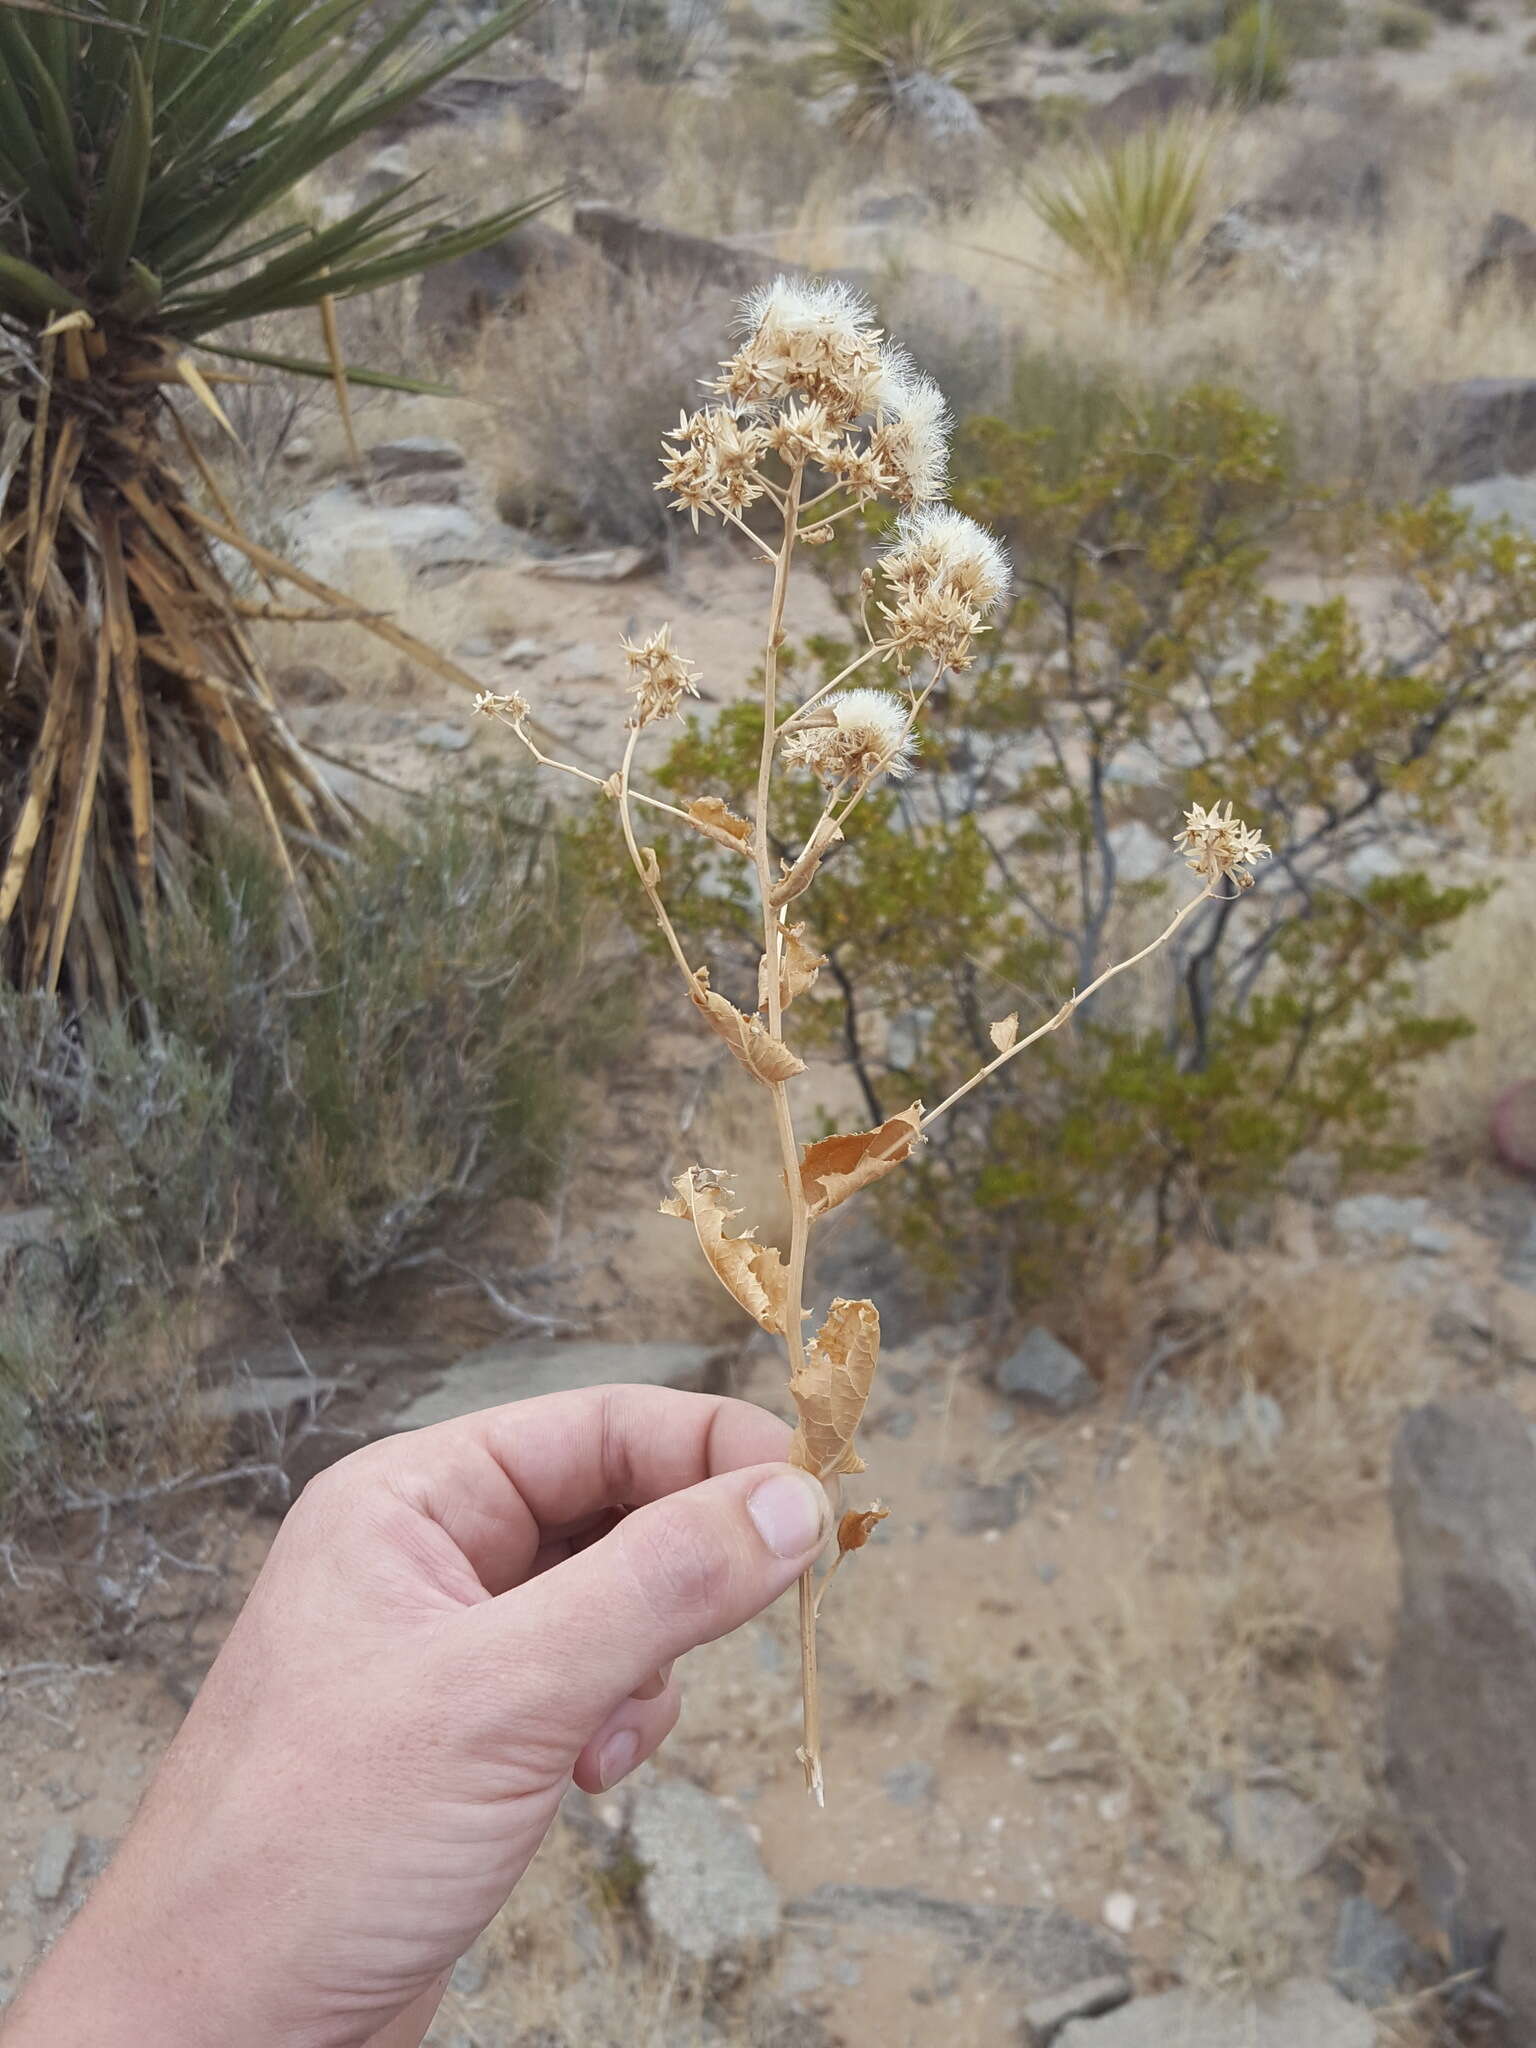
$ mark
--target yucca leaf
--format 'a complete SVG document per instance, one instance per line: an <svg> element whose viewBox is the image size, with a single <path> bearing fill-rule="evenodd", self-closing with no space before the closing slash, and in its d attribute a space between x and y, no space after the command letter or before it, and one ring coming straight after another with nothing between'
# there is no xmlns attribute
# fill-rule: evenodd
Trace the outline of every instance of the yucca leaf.
<svg viewBox="0 0 1536 2048"><path fill-rule="evenodd" d="M202 339L196 345L205 352L227 359L329 382L336 374L331 362L265 351L239 348ZM460 396L451 386L397 376L343 363L341 370L349 384L411 395L450 398Z"/></svg>
<svg viewBox="0 0 1536 2048"><path fill-rule="evenodd" d="M29 84L34 97L38 135L51 174L66 205L74 199L78 187L79 169L70 119L60 85L25 25L0 11L0 65L12 65ZM45 32L45 25L38 24L39 33Z"/></svg>
<svg viewBox="0 0 1536 2048"><path fill-rule="evenodd" d="M128 52L126 106L107 160L92 226L92 237L98 256L97 273L103 288L114 293L122 288L134 250L147 188L153 139L153 107L149 87L137 52Z"/></svg>
<svg viewBox="0 0 1536 2048"><path fill-rule="evenodd" d="M60 252L79 254L80 242L68 204L49 169L47 154L9 63L0 56L0 130L5 156L14 171L10 180L11 194L33 209Z"/></svg>
<svg viewBox="0 0 1536 2048"><path fill-rule="evenodd" d="M61 314L84 309L82 301L51 277L19 257L0 250L0 301L15 307L25 317Z"/></svg>

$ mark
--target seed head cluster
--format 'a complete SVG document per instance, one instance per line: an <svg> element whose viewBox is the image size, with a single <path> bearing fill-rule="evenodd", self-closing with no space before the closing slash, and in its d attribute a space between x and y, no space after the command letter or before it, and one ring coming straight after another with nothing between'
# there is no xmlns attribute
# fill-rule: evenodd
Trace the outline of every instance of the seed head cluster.
<svg viewBox="0 0 1536 2048"><path fill-rule="evenodd" d="M684 696L697 697L696 667L672 649L670 624L666 624L639 644L624 637L622 645L637 705L628 723L641 728L677 713Z"/></svg>
<svg viewBox="0 0 1536 2048"><path fill-rule="evenodd" d="M1260 833L1233 816L1230 800L1224 807L1219 803L1208 810L1197 802L1185 813L1185 824L1173 841L1194 872L1209 883L1228 876L1239 890L1251 887L1254 878L1250 870L1259 860L1271 857Z"/></svg>
<svg viewBox="0 0 1536 2048"><path fill-rule="evenodd" d="M774 488L762 466L770 454L789 466L813 465L860 506L882 498L908 508L939 500L946 490L949 416L941 393L879 329L868 306L852 289L834 282L779 279L745 301L742 317L745 339L712 384L717 402L682 415L665 451L660 489L669 491L673 508L688 512L696 529L701 515L736 517Z"/></svg>
<svg viewBox="0 0 1536 2048"><path fill-rule="evenodd" d="M917 742L910 728L911 710L905 698L873 687L844 691L827 699L824 708L831 721L791 732L782 745L782 759L809 769L830 787L850 782L861 788L882 772L898 779L910 773Z"/></svg>
<svg viewBox="0 0 1536 2048"><path fill-rule="evenodd" d="M971 665L973 637L987 626L1011 580L1007 560L995 539L969 518L947 506L932 506L904 514L881 564L888 592L879 607L896 647L898 663L905 668L913 651L927 654L942 667L960 671Z"/></svg>
<svg viewBox="0 0 1536 2048"><path fill-rule="evenodd" d="M531 716L531 707L527 699L518 692L501 693L485 690L477 693L472 706L477 713L494 718L517 729Z"/></svg>

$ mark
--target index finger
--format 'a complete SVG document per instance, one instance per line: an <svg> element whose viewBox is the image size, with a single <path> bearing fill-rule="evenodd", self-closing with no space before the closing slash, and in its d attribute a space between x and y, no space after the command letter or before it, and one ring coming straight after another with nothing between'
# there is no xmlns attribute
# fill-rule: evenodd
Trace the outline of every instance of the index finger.
<svg viewBox="0 0 1536 2048"><path fill-rule="evenodd" d="M790 1426L757 1406L737 1400L649 1386L612 1385L515 1401L389 1439L369 1454L389 1488L445 1531L492 1595L522 1582L542 1545L610 1507L643 1505L722 1473L784 1459Z"/></svg>

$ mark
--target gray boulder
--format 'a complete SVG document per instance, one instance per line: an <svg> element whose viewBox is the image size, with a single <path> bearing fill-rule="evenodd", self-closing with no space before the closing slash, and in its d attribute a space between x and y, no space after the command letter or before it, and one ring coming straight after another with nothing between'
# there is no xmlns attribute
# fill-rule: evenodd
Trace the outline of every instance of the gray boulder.
<svg viewBox="0 0 1536 2048"><path fill-rule="evenodd" d="M778 1935L781 1917L779 1896L744 1825L701 1788L683 1779L645 1782L634 1789L629 1812L629 1834L634 1855L645 1871L640 1888L640 1906L651 1932L678 1953L698 1963L713 1966L737 1960Z"/></svg>
<svg viewBox="0 0 1536 2048"><path fill-rule="evenodd" d="M1332 1214L1333 1227L1342 1237L1379 1242L1411 1238L1413 1232L1425 1223L1428 1211L1427 1199L1420 1197L1398 1197L1378 1192L1346 1198L1335 1205Z"/></svg>
<svg viewBox="0 0 1536 2048"><path fill-rule="evenodd" d="M1134 2001L1106 2017L1074 2020L1058 2035L1058 2048L1374 2048L1376 2030L1370 2016L1322 1982L1299 1980L1282 1986L1257 2001L1217 2002L1185 1988Z"/></svg>
<svg viewBox="0 0 1536 2048"><path fill-rule="evenodd" d="M1026 1404L1061 1416L1088 1405L1098 1396L1099 1385L1078 1355L1042 1326L1030 1327L1017 1349L997 1367L994 1378L997 1389Z"/></svg>
<svg viewBox="0 0 1536 2048"><path fill-rule="evenodd" d="M520 226L487 247L432 267L423 275L417 305L417 324L427 332L442 334L448 340L468 335L498 313L515 310L539 280L566 272L590 256L572 237L538 220Z"/></svg>
<svg viewBox="0 0 1536 2048"><path fill-rule="evenodd" d="M984 131L983 121L971 99L954 85L924 70L896 80L891 87L891 102L896 120L929 144L941 146L979 138Z"/></svg>
<svg viewBox="0 0 1536 2048"><path fill-rule="evenodd" d="M1528 305L1536 296L1536 233L1525 220L1502 211L1494 211L1485 224L1479 247L1463 279L1463 294L1470 299L1498 287L1513 292L1520 302Z"/></svg>
<svg viewBox="0 0 1536 2048"><path fill-rule="evenodd" d="M32 1877L32 1896L40 1904L51 1905L57 1902L63 1892L79 1843L77 1831L65 1822L53 1822L43 1831L35 1856Z"/></svg>
<svg viewBox="0 0 1536 2048"><path fill-rule="evenodd" d="M574 234L619 271L655 280L701 283L738 292L750 290L796 268L764 253L662 227L605 204L590 203L576 206L573 219Z"/></svg>
<svg viewBox="0 0 1536 2048"><path fill-rule="evenodd" d="M1337 1927L1330 1973L1335 1988L1355 2003L1374 2008L1387 2005L1396 1997L1403 1980L1418 1959L1416 1946L1396 1921L1361 1894L1344 1900Z"/></svg>
<svg viewBox="0 0 1536 2048"><path fill-rule="evenodd" d="M580 1340L567 1342L495 1344L467 1356L448 1368L437 1386L416 1398L396 1417L393 1426L401 1430L427 1426L509 1401L609 1384L636 1384L702 1390L711 1382L722 1355L717 1348L693 1344L633 1344Z"/></svg>
<svg viewBox="0 0 1536 2048"><path fill-rule="evenodd" d="M1429 480L1437 486L1471 482L1503 474L1524 475L1536 470L1536 377L1474 378L1429 386L1412 397L1404 422L1404 434L1418 455Z"/></svg>
<svg viewBox="0 0 1536 2048"><path fill-rule="evenodd" d="M437 475L463 471L467 465L467 454L458 443L437 436L410 436L376 444L367 451L368 464L377 476L391 479L421 475Z"/></svg>
<svg viewBox="0 0 1536 2048"><path fill-rule="evenodd" d="M1452 502L1479 524L1498 524L1506 522L1519 533L1536 536L1536 477L1498 475L1454 487L1450 493Z"/></svg>
<svg viewBox="0 0 1536 2048"><path fill-rule="evenodd" d="M1455 1968L1477 1967L1497 1956L1497 1985L1522 2037L1536 2027L1536 1733L1531 1704L1536 1695L1536 1443L1519 1410L1492 1394L1467 1394L1416 1409L1402 1423L1394 1453L1391 1500L1402 1571L1401 1609L1389 1666L1386 1728L1389 1775L1413 1839L1422 1895L1447 1939Z"/></svg>

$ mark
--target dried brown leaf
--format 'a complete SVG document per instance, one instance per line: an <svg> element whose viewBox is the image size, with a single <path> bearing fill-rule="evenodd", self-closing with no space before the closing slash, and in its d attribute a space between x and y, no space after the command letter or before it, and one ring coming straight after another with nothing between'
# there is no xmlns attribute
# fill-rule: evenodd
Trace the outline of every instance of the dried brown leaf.
<svg viewBox="0 0 1536 2048"><path fill-rule="evenodd" d="M717 842L747 855L752 853L751 827L748 821L732 811L719 797L707 796L692 800L686 807L688 817L701 832Z"/></svg>
<svg viewBox="0 0 1536 2048"><path fill-rule="evenodd" d="M789 1452L790 1462L821 1477L860 1472L865 1468L852 1443L870 1391L878 1359L880 1335L879 1315L872 1301L834 1299L803 1367L792 1376L789 1388L800 1418Z"/></svg>
<svg viewBox="0 0 1536 2048"><path fill-rule="evenodd" d="M654 847L647 845L639 848L639 856L642 875L645 884L650 891L658 891L660 884L660 874L659 863Z"/></svg>
<svg viewBox="0 0 1536 2048"><path fill-rule="evenodd" d="M875 1527L889 1516L890 1511L878 1500L865 1509L846 1511L841 1518L837 1532L837 1548L839 1557L863 1547L868 1543Z"/></svg>
<svg viewBox="0 0 1536 2048"><path fill-rule="evenodd" d="M614 771L608 778L599 785L601 794L610 800L616 802L622 793L623 779L619 771Z"/></svg>
<svg viewBox="0 0 1536 2048"><path fill-rule="evenodd" d="M834 1134L805 1146L800 1169L803 1190L813 1218L833 1209L858 1190L885 1176L908 1158L921 1138L922 1105L915 1103L870 1132Z"/></svg>
<svg viewBox="0 0 1536 2048"><path fill-rule="evenodd" d="M769 902L775 909L795 899L809 887L826 853L844 838L840 828L829 816L824 815L815 828L810 839L792 866L786 866L780 879L770 892Z"/></svg>
<svg viewBox="0 0 1536 2048"><path fill-rule="evenodd" d="M989 1036L995 1048L1000 1052L1006 1052L1017 1042L1019 1023L1018 1012L1013 1012L1002 1020L989 1026Z"/></svg>
<svg viewBox="0 0 1536 2048"><path fill-rule="evenodd" d="M813 985L827 956L819 953L804 940L804 924L787 927L780 935L780 1002L783 1009ZM766 1009L768 1002L768 970L766 955L759 961L759 1005Z"/></svg>
<svg viewBox="0 0 1536 2048"><path fill-rule="evenodd" d="M771 1086L806 1071L804 1062L779 1038L768 1031L757 1017L745 1016L723 996L709 988L707 970L699 970L693 979L692 1000L712 1027L725 1041L738 1061L757 1078Z"/></svg>
<svg viewBox="0 0 1536 2048"><path fill-rule="evenodd" d="M732 1191L715 1172L696 1167L674 1179L675 1196L662 1202L661 1213L693 1221L704 1256L729 1293L768 1333L785 1335L788 1298L788 1273L781 1255L775 1248L756 1242L751 1229L737 1236L729 1235L725 1226L741 1212L731 1206Z"/></svg>

